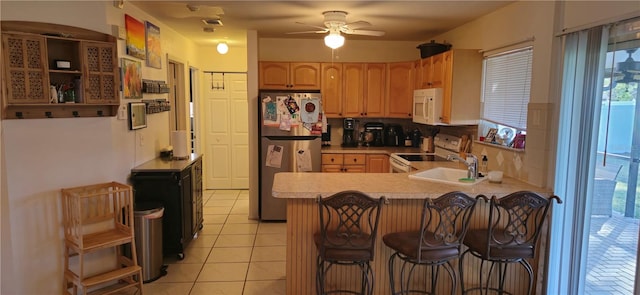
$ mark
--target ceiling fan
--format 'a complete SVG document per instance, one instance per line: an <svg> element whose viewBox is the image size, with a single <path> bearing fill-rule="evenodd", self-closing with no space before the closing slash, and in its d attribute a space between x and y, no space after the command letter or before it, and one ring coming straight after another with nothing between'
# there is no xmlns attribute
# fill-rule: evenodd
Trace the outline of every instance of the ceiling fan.
<svg viewBox="0 0 640 295"><path fill-rule="evenodd" d="M296 23L316 28L321 30L290 32L286 34L328 33L329 33L325 38L325 44L333 49L340 47L344 44L344 37L340 33L357 35L378 36L382 36L386 33L384 31L368 30L362 30L361 28L372 26L369 22L363 21L358 21L350 23L346 23L346 16L348 13L344 11L323 11L324 21L324 27L320 26L311 25L299 22Z"/></svg>

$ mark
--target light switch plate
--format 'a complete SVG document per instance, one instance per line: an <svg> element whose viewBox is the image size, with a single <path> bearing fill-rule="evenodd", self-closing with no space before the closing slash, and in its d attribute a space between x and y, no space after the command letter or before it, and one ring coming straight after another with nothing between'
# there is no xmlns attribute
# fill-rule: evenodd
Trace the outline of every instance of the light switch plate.
<svg viewBox="0 0 640 295"><path fill-rule="evenodd" d="M120 120L126 120L127 118L127 110L126 105L121 105L118 110L117 119Z"/></svg>

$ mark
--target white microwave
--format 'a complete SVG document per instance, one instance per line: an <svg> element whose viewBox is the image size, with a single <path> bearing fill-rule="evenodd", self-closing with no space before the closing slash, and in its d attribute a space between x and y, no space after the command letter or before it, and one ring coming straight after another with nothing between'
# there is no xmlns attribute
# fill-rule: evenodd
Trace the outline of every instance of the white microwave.
<svg viewBox="0 0 640 295"><path fill-rule="evenodd" d="M420 89L414 90L413 103L413 122L417 123L433 125L442 124L441 120L443 92L442 88L430 88L428 89Z"/></svg>

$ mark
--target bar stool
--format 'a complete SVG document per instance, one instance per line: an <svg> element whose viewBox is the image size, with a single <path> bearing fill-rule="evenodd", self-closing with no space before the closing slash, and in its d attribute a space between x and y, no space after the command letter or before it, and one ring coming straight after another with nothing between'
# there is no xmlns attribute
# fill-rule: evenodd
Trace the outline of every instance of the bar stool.
<svg viewBox="0 0 640 295"><path fill-rule="evenodd" d="M390 233L383 236L383 242L395 252L390 256L388 265L391 290L391 294L436 294L436 285L440 267L444 268L448 273L451 279L451 294L456 294L457 281L454 267L450 262L460 256L462 241L467 231L471 216L476 204L476 200L461 192L451 192L434 199L428 198L424 200L420 229L415 231ZM430 267L431 271L430 286L430 291L426 291L426 285L427 279L417 278L415 273L418 266ZM399 279L400 283L400 291L396 290L394 269L396 265L396 259L402 259ZM411 285L424 280L425 286L420 289Z"/></svg>
<svg viewBox="0 0 640 295"><path fill-rule="evenodd" d="M554 199L561 205L561 199L554 195L548 198L543 197L533 192L527 191L519 191L498 199L494 195L490 201L490 209L487 227L479 229L470 229L462 242L469 248L460 256L459 267L461 278L462 294L475 290L486 291L486 295L490 290L502 294L514 294L504 290L504 287L508 264L519 263L527 272L529 277L527 294L531 294L533 283L533 268L527 260L535 257L538 239L542 230L543 225ZM469 253L480 259L479 280L480 286L465 290L464 282L463 263L464 257ZM498 287L491 286L491 276L497 265L498 279ZM485 261L491 262L486 281L483 281L483 268Z"/></svg>
<svg viewBox="0 0 640 295"><path fill-rule="evenodd" d="M342 191L326 198L318 197L320 225L320 231L314 234L314 241L318 251L316 277L316 290L318 295L331 293L373 294L374 276L370 263L374 256L374 249L381 206L385 198L374 199L359 191ZM359 292L350 290L325 290L325 281L328 271L335 265L356 265L360 268L362 275L361 289Z"/></svg>

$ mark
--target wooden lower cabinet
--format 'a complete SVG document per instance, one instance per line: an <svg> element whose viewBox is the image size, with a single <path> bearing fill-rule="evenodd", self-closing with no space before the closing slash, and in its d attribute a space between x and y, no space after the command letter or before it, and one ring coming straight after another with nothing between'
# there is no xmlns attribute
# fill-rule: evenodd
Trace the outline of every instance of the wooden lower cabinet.
<svg viewBox="0 0 640 295"><path fill-rule="evenodd" d="M389 160L389 156L385 154L373 154L369 155L366 155L366 173L386 173L390 172Z"/></svg>
<svg viewBox="0 0 640 295"><path fill-rule="evenodd" d="M322 154L322 172L328 172L335 173L339 172L346 173L384 173L389 172L389 157L385 154L367 154L338 153L334 154Z"/></svg>
<svg viewBox="0 0 640 295"><path fill-rule="evenodd" d="M332 172L355 173L364 173L366 170L366 159L365 155L361 154L322 154L322 172Z"/></svg>

